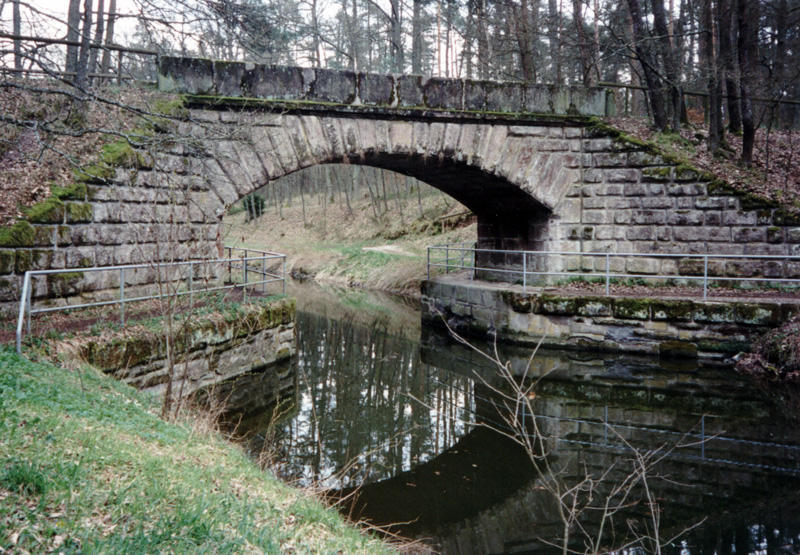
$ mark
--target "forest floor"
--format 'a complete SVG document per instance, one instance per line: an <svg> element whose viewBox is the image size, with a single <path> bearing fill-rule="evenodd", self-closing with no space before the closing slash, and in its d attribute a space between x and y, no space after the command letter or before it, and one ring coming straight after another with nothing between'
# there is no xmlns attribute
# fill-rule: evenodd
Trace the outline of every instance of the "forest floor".
<svg viewBox="0 0 800 555"><path fill-rule="evenodd" d="M238 212L225 217L223 224L226 245L269 250L287 254L287 272L296 278L312 278L317 281L370 289L375 289L407 295L419 295L419 283L427 276L427 247L436 244L475 241L477 236L475 217L468 213L464 206L433 191L422 197L421 202L415 194L399 199L389 199L382 213L377 213L369 197L351 202L352 211L342 204L322 204L308 200L304 210L298 200L278 211L272 206L259 218L247 222L245 212Z"/></svg>

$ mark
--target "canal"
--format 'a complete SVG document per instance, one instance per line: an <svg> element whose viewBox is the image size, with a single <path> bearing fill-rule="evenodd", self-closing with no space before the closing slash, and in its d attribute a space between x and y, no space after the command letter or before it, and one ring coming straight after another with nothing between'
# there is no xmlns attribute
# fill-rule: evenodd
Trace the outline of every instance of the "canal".
<svg viewBox="0 0 800 555"><path fill-rule="evenodd" d="M628 552L772 554L800 552L800 437L790 396L779 396L726 368L701 368L692 362L526 349L471 341L471 346L452 339L446 330L421 327L419 310L408 300L367 292L294 284L288 292L298 299L297 332L298 356L289 364L222 385L215 393L232 407L225 420L252 453L290 483L320 489L349 516L406 537L417 538L446 554L561 553L565 540L571 552ZM498 371L498 363L506 366L505 378Z"/></svg>

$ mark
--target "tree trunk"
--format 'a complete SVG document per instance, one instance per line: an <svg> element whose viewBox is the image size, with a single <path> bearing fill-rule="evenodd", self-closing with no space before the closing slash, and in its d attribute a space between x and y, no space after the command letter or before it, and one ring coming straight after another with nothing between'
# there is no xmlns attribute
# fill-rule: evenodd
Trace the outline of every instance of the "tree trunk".
<svg viewBox="0 0 800 555"><path fill-rule="evenodd" d="M707 85L709 93L709 121L708 150L713 154L720 148L721 137L719 132L721 115L718 111L721 107L718 96L716 73L716 61L714 55L712 25L713 27L712 10L712 0L702 0L701 7L701 33L700 37L702 66L707 78Z"/></svg>
<svg viewBox="0 0 800 555"><path fill-rule="evenodd" d="M556 84L563 84L560 51L561 44L560 35L560 13L558 10L558 0L548 0L548 35L549 49L552 67L551 74L551 81Z"/></svg>
<svg viewBox="0 0 800 555"><path fill-rule="evenodd" d="M402 38L402 30L401 26L402 20L402 16L400 0L391 0L391 15L390 19L391 37L391 45L393 65L395 73L403 73L405 64L404 57L404 50Z"/></svg>
<svg viewBox="0 0 800 555"><path fill-rule="evenodd" d="M627 0L632 22L634 44L636 55L642 66L649 95L649 100L655 127L660 130L665 130L669 128L669 119L666 112L666 105L661 82L657 72L657 65L648 44L642 12L639 0Z"/></svg>
<svg viewBox="0 0 800 555"><path fill-rule="evenodd" d="M92 17L92 0L84 0L84 8L83 21L78 62L76 70L75 85L78 90L84 90L88 83L88 67L90 52Z"/></svg>
<svg viewBox="0 0 800 555"><path fill-rule="evenodd" d="M532 83L536 81L535 54L533 40L533 30L535 27L535 11L537 7L534 0L534 4L530 5L528 0L521 0L520 6L515 3L510 3L512 17L510 22L518 48L524 81L528 83Z"/></svg>
<svg viewBox="0 0 800 555"><path fill-rule="evenodd" d="M580 55L580 68L582 81L585 86L592 86L594 81L592 72L593 64L591 52L588 42L588 37L585 29L582 10L582 0L572 0L573 10L573 23L575 27L578 43Z"/></svg>
<svg viewBox="0 0 800 555"><path fill-rule="evenodd" d="M412 35L411 72L418 75L422 74L423 47L422 8L422 0L413 0L412 17Z"/></svg>
<svg viewBox="0 0 800 555"><path fill-rule="evenodd" d="M81 18L80 9L80 0L70 0L68 8L67 29L67 40L73 43L78 42L80 37L80 22ZM68 73L75 73L77 69L79 52L79 47L73 44L67 46L65 70Z"/></svg>
<svg viewBox="0 0 800 555"><path fill-rule="evenodd" d="M680 85L680 76L678 72L679 63L675 46L672 42L663 0L652 0L652 6L654 21L654 26L664 63L665 72L668 83L669 98L668 113L672 128L676 131L680 129L681 121L681 105L683 96Z"/></svg>
<svg viewBox="0 0 800 555"><path fill-rule="evenodd" d="M12 27L14 35L19 36L21 35L21 23L20 0L12 0L12 16L13 20ZM14 57L14 67L18 72L23 68L22 58L22 53L21 42L19 39L15 39L13 43Z"/></svg>
<svg viewBox="0 0 800 555"><path fill-rule="evenodd" d="M752 39L757 38L758 26L751 0L737 0L738 37L737 42L739 64L741 73L740 78L740 88L743 138L741 160L748 167L752 166L752 160L755 132L755 124L751 96L756 76L755 70L757 42Z"/></svg>
<svg viewBox="0 0 800 555"><path fill-rule="evenodd" d="M116 15L116 0L110 0L108 12L108 21L106 29L105 44L106 47L113 44L114 40L114 30ZM104 48L101 64L101 73L108 74L110 67L110 58L111 54L109 50Z"/></svg>
<svg viewBox="0 0 800 555"><path fill-rule="evenodd" d="M98 4L95 22L94 40L93 41L96 46L102 44L104 32L104 0L98 0ZM88 73L91 74L96 72L97 66L97 58L99 50L98 48L91 48L90 53L88 67Z"/></svg>
<svg viewBox="0 0 800 555"><path fill-rule="evenodd" d="M734 0L717 0L719 15L719 55L724 77L725 88L727 95L727 104L729 123L728 128L731 133L741 133L742 126L740 106L738 97L739 91L736 61L734 57L734 51L732 38L733 6Z"/></svg>

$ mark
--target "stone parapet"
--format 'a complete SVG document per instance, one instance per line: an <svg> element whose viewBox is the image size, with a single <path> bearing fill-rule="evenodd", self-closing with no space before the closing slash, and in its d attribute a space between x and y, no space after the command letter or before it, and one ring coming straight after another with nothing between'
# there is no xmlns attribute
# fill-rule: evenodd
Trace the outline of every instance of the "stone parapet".
<svg viewBox="0 0 800 555"><path fill-rule="evenodd" d="M385 108L425 108L431 110L454 110L472 112L527 113L605 116L615 114L614 91L599 87L565 86L500 82L408 75L375 74L342 70L292 67L164 56L159 61L158 85L161 91L195 95L219 97L218 104L224 104L225 97L263 99Z"/></svg>

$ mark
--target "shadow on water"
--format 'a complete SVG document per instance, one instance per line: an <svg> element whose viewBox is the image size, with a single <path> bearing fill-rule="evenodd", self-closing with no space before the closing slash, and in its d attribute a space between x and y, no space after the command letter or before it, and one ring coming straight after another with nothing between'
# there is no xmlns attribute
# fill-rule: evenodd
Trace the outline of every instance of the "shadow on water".
<svg viewBox="0 0 800 555"><path fill-rule="evenodd" d="M547 553L560 551L551 545L562 535L563 523L543 478L517 443L483 425L505 430L501 396L507 385L497 378L496 366L473 350L456 343L440 330L420 327L418 311L406 302L360 292L355 295L308 285L291 291L298 299L298 358L289 365L241 378L217 391L237 410L228 416L255 456L266 448L284 480L327 488L330 499L341 499L342 512L409 537L423 537L443 553ZM684 554L764 553L768 555L800 552L800 433L775 402L760 389L728 368L717 369L633 357L540 351L530 370L538 382L532 406L538 428L547 439L548 458L566 482L602 476L592 493L600 498L630 473L634 451L660 450L665 455L647 482L657 499L662 539L682 534L662 551ZM633 531L633 523L649 522L652 506L633 501L614 517L606 550L614 550L628 538L648 533L643 527ZM500 358L521 374L530 358L531 350L499 345ZM582 525L590 534L599 529L600 519L589 511ZM582 544L569 546L583 553Z"/></svg>

